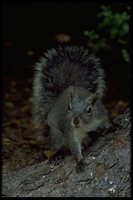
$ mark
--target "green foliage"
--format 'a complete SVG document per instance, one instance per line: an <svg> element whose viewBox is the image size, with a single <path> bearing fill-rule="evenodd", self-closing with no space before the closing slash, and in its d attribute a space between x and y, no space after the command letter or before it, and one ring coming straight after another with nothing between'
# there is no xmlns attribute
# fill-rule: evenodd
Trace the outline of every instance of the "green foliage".
<svg viewBox="0 0 133 200"><path fill-rule="evenodd" d="M113 7L109 6L101 5L100 8L101 10L97 15L98 18L102 18L102 21L97 25L97 29L98 31L102 30L105 34L104 38L103 36L102 38L95 30L85 31L84 30L84 35L88 37L89 42L95 52L103 48L107 48L108 46L106 37L107 37L111 38L109 39L116 42L116 44L120 44L122 46L121 49L122 56L125 61L129 64L130 64L130 58L127 50L126 50L128 42L128 34L130 30L129 25L130 16L129 12L131 8L131 6L124 7L126 11L124 11L121 13L113 13L112 8Z"/></svg>
<svg viewBox="0 0 133 200"><path fill-rule="evenodd" d="M128 53L126 49L122 49L122 55L124 59L127 63L132 64L130 62L130 58Z"/></svg>
<svg viewBox="0 0 133 200"><path fill-rule="evenodd" d="M84 31L84 35L88 36L90 40L100 39L99 38L101 37L99 35L94 33L96 31L92 30L90 31Z"/></svg>

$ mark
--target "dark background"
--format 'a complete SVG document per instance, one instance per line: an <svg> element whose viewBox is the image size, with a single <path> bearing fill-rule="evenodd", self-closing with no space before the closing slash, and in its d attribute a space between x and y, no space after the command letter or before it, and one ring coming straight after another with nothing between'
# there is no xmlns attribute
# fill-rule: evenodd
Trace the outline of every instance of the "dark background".
<svg viewBox="0 0 133 200"><path fill-rule="evenodd" d="M31 47L35 47L37 44L42 46L50 42L46 39L49 39L50 35L53 35L59 32L64 32L73 35L75 40L78 39L77 42L79 43L83 35L83 31L88 28L92 28L95 27L95 20L96 14L99 9L99 5L97 4L75 3L77 4L69 3L30 3L20 3L16 4L12 3L10 4L3 4L2 8L2 12L3 24L2 22L3 30L3 40L9 39L13 39L18 42L23 46L27 45L31 45Z"/></svg>
<svg viewBox="0 0 133 200"><path fill-rule="evenodd" d="M28 63L34 64L38 57L44 51L49 47L53 47L58 45L58 41L54 38L56 34L64 33L70 35L72 38L70 44L83 44L83 30L90 28L95 27L96 10L100 10L98 4L89 4L81 3L77 4L61 3L17 3L2 4L2 41L4 45L6 42L13 43L11 48L3 48L3 71L5 74L19 71L22 73L26 74L28 69L25 65ZM26 56L25 52L29 50L34 51L34 56L30 57ZM15 68L11 65L15 63L18 66ZM94 22L91 20L94 19Z"/></svg>
<svg viewBox="0 0 133 200"><path fill-rule="evenodd" d="M87 30L95 29L99 20L96 16L100 9L101 4L95 3L29 3L3 3L2 7L2 62L3 75L7 77L7 74L20 75L26 77L27 74L30 75L33 73L33 65L47 48L56 46L56 45L60 44L55 38L56 35L62 33L67 34L71 37L71 41L67 43L70 44L86 45L86 39L83 33L86 29ZM127 76L128 72L128 67L125 62L121 59L117 49L119 48L116 44L114 50L110 51L103 51L97 54L99 55L103 63L103 66L107 74L108 83L107 83L109 87L115 87L119 90L118 94L120 98L129 98L129 93L125 92L129 87L130 81ZM127 4L111 3L113 4L103 4L106 5L111 5L114 12L122 12ZM35 53L31 56L27 55L26 51L32 51ZM127 49L130 50L130 45ZM113 82L117 79L116 83Z"/></svg>

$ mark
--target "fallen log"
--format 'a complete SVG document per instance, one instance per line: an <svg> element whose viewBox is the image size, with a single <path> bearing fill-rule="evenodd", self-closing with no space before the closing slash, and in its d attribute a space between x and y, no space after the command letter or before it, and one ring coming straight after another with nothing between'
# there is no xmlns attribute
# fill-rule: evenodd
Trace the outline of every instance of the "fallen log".
<svg viewBox="0 0 133 200"><path fill-rule="evenodd" d="M124 113L116 118L113 122L116 130L105 134L105 135L100 137L88 148L84 152L84 156L87 163L85 167L85 171L81 173L76 173L75 160L72 155L66 156L63 160L61 159L57 160L56 164L49 164L48 159L42 162L22 169L18 172L13 172L7 173L2 175L2 196L5 197L131 197L131 145L130 130L131 126L130 113L129 107Z"/></svg>

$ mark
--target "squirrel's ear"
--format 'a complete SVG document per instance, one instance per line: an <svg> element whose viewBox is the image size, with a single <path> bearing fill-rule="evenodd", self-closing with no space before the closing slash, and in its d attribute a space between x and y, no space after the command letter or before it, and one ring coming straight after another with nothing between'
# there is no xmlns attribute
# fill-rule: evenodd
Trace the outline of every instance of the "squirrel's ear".
<svg viewBox="0 0 133 200"><path fill-rule="evenodd" d="M92 95L90 99L93 105L98 99L100 99L101 94L99 93L101 92L96 92L96 93Z"/></svg>
<svg viewBox="0 0 133 200"><path fill-rule="evenodd" d="M70 86L69 89L70 93L73 93L74 91L74 90L73 86Z"/></svg>
<svg viewBox="0 0 133 200"><path fill-rule="evenodd" d="M71 100L72 101L74 99L78 99L78 95L75 93L74 88L73 86L70 86L69 89Z"/></svg>
<svg viewBox="0 0 133 200"><path fill-rule="evenodd" d="M73 86L70 86L69 89L71 100L73 99L74 94L74 90Z"/></svg>

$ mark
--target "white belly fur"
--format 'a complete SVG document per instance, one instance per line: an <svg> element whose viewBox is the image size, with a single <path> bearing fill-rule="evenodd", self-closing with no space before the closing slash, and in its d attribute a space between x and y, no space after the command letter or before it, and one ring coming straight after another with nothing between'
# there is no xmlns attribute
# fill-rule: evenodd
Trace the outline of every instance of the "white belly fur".
<svg viewBox="0 0 133 200"><path fill-rule="evenodd" d="M73 128L73 133L76 139L81 143L83 140L83 139L88 137L88 132L93 131L95 131L98 127L98 126L101 122L101 120L97 120L97 121L94 122L96 123L87 124L83 125L79 128Z"/></svg>

